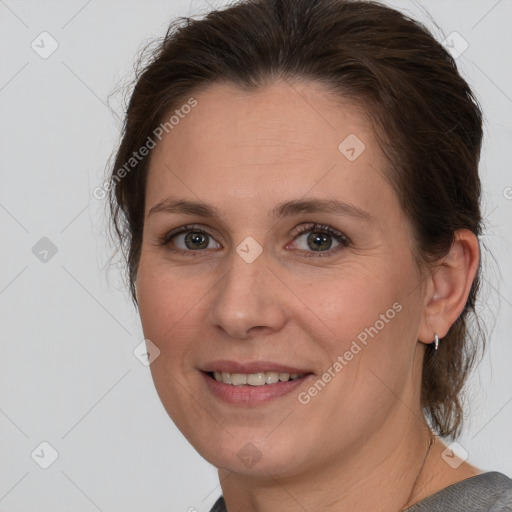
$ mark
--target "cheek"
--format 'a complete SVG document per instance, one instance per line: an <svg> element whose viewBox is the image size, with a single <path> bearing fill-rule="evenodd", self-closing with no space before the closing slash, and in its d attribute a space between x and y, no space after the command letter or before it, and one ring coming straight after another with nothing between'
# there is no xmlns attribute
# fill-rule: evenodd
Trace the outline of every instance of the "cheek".
<svg viewBox="0 0 512 512"><path fill-rule="evenodd" d="M191 390L191 358L197 351L198 338L190 331L190 326L197 325L198 304L202 295L196 282L187 282L187 286L175 276L180 274L163 267L161 261L142 256L137 277L137 294L139 306L139 313L145 338L150 340L160 349L160 355L149 365L156 390L166 411L180 430L189 431L195 429L189 425L189 419L201 417L201 411L190 398Z"/></svg>
<svg viewBox="0 0 512 512"><path fill-rule="evenodd" d="M359 337L363 342L366 330L376 325L377 331L385 331L398 315L397 309L402 309L399 304L405 284L401 282L399 277L390 275L389 269L384 266L370 265L367 269L361 265L350 265L338 272L332 272L333 277L321 284L309 287L306 294L308 305L325 326L331 334L333 348L344 349L349 341ZM300 281L295 285L300 288Z"/></svg>
<svg viewBox="0 0 512 512"><path fill-rule="evenodd" d="M421 305L418 295L411 292L419 282L413 263L409 261L399 265L389 261L379 265L371 265L367 268L353 265L323 287L311 287L308 294L308 302L320 320L318 324L326 334L314 340L323 348L323 369L339 377L332 389L338 388L336 400L353 399L355 395L360 397L359 404L375 402L378 388L385 394L387 388L398 391L410 366L414 352ZM311 329L311 324L303 323L303 329ZM379 375L384 383L377 382Z"/></svg>
<svg viewBox="0 0 512 512"><path fill-rule="evenodd" d="M201 298L205 293L197 279L184 281L178 278L180 272L167 270L161 263L153 261L149 258L141 258L137 279L137 294L139 306L139 310L144 336L157 345L162 354L180 353L187 344L182 343L183 347L180 346L180 340L184 339L183 330L194 315ZM177 358L172 358L173 361L178 362ZM188 346L191 340L187 340Z"/></svg>

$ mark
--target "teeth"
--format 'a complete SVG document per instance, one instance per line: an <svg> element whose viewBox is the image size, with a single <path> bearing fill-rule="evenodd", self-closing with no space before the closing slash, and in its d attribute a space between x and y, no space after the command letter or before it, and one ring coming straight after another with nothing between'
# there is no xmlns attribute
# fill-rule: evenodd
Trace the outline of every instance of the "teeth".
<svg viewBox="0 0 512 512"><path fill-rule="evenodd" d="M243 385L260 386L267 384L273 384L279 382L285 382L289 380L295 380L304 376L304 374L292 373L293 374L274 372L260 372L249 374L222 372L214 371L214 377L216 381L237 386Z"/></svg>
<svg viewBox="0 0 512 512"><path fill-rule="evenodd" d="M265 383L267 384L271 384L279 382L279 373L277 372L266 372L265 375Z"/></svg>
<svg viewBox="0 0 512 512"><path fill-rule="evenodd" d="M265 373L263 372L259 372L255 374L251 374L247 375L247 384L254 386L258 386L266 384L265 383Z"/></svg>
<svg viewBox="0 0 512 512"><path fill-rule="evenodd" d="M247 375L245 374L231 374L231 384L236 386L240 385L244 385L247 384Z"/></svg>

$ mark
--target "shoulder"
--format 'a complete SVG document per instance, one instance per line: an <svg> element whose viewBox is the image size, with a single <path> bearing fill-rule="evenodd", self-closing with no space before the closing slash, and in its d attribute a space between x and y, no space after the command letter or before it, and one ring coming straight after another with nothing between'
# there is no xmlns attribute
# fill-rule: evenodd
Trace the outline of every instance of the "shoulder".
<svg viewBox="0 0 512 512"><path fill-rule="evenodd" d="M224 496L220 496L215 503L210 511L211 512L227 512L227 511L223 497Z"/></svg>
<svg viewBox="0 0 512 512"><path fill-rule="evenodd" d="M512 479L502 473L494 471L480 474L453 484L424 499L408 509L407 512L439 512L447 510L454 512L512 512Z"/></svg>
<svg viewBox="0 0 512 512"><path fill-rule="evenodd" d="M449 486L426 498L409 508L404 512L444 512L448 510L452 512L512 512L512 480L502 473L494 471L477 475ZM209 512L227 512L223 496L220 496Z"/></svg>

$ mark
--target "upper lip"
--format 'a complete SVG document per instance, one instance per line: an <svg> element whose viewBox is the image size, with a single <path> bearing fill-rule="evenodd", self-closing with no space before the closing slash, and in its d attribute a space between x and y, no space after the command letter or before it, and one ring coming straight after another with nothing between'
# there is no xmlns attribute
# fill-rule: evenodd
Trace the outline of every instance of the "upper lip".
<svg viewBox="0 0 512 512"><path fill-rule="evenodd" d="M272 372L296 374L303 374L312 373L310 370L286 365L279 363L268 361L258 361L244 362L246 363L230 360L218 360L205 364L201 369L203 372L222 372L248 374L262 372Z"/></svg>

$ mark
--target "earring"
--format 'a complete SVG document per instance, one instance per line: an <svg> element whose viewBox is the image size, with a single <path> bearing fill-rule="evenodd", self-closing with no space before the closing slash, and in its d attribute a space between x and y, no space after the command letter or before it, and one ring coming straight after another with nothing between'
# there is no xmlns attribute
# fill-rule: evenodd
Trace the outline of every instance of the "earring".
<svg viewBox="0 0 512 512"><path fill-rule="evenodd" d="M436 352L438 350L439 342L439 338L437 334L438 333L434 333L435 341L434 340L435 347Z"/></svg>

